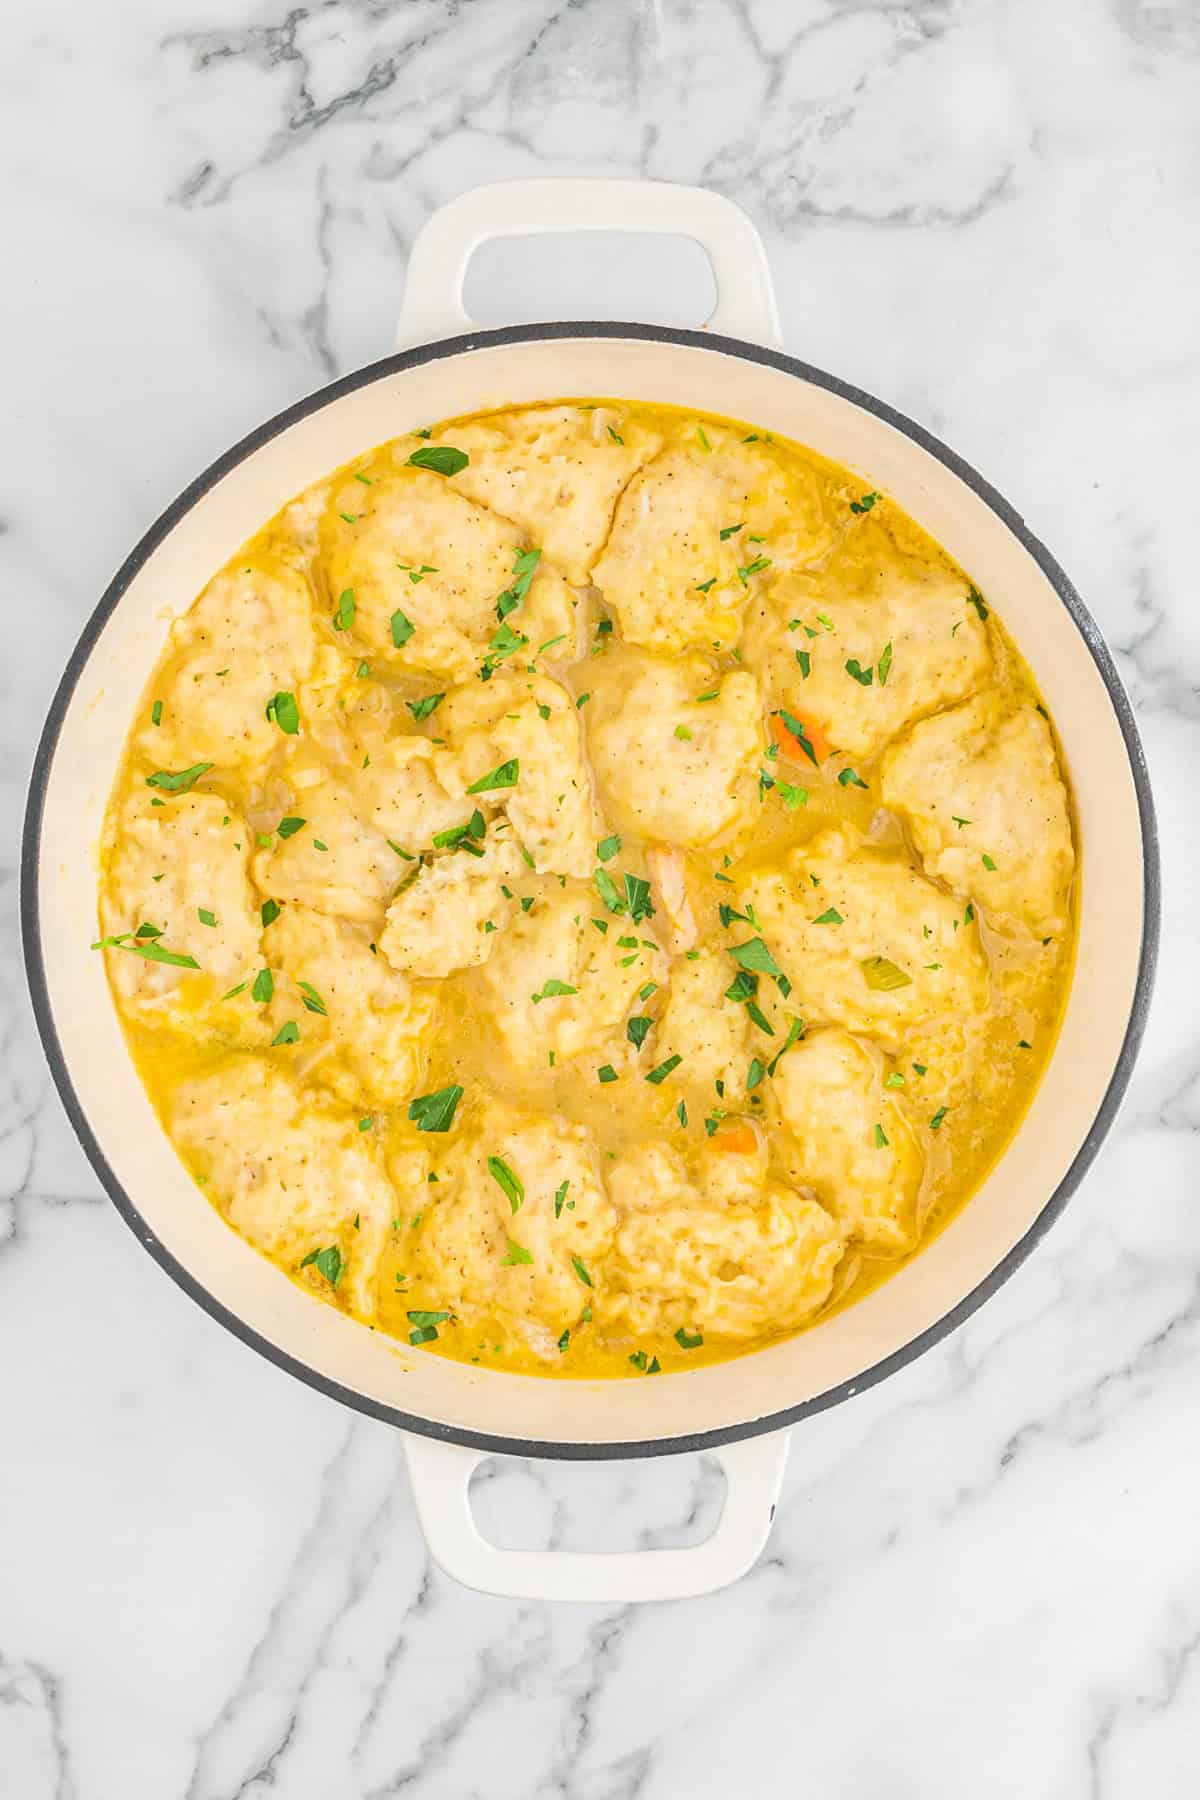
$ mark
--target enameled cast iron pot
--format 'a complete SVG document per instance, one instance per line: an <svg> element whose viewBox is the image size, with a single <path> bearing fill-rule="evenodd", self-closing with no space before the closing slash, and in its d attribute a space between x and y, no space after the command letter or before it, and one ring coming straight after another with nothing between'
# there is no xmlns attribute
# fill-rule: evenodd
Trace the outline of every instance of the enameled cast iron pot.
<svg viewBox="0 0 1200 1800"><path fill-rule="evenodd" d="M67 1112L107 1192L142 1243L188 1294L244 1341L325 1394L404 1429L417 1506L434 1556L457 1577L486 1591L558 1598L622 1600L703 1593L742 1574L762 1549L779 1489L790 1424L878 1382L943 1337L1015 1271L1079 1184L1114 1119L1140 1041L1152 983L1159 910L1155 825L1144 760L1128 701L1098 629L1062 570L988 482L927 432L880 401L784 354L762 244L734 204L701 190L646 183L571 180L502 184L472 191L431 218L413 248L396 353L319 391L259 428L203 473L151 528L113 580L82 635L53 701L36 760L24 838L22 916L28 974L42 1039ZM1027 1118L1009 1149L969 1205L920 1257L862 1302L814 1330L739 1360L652 1380L562 1383L452 1363L378 1336L302 1292L228 1228L186 1174L153 1114L121 1035L96 938L96 843L129 722L173 620L239 545L297 491L370 446L432 420L497 407L592 394L674 404L751 421L862 471L864 485L886 490L973 575L1028 658L1060 732L1079 810L1081 907L1078 967L1058 1046ZM643 1456L711 1449L727 1473L727 1502L715 1535L697 1548L609 1556L500 1551L479 1537L468 1504L471 1471L489 1452L578 1459ZM624 324L559 323L477 332L462 308L462 282L471 253L487 237L586 228L680 233L701 243L713 265L720 301L704 332Z"/></svg>

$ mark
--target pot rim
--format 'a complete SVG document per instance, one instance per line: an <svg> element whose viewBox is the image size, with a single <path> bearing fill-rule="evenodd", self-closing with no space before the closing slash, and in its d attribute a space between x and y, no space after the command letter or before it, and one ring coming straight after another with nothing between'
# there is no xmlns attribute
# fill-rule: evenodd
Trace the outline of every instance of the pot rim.
<svg viewBox="0 0 1200 1800"><path fill-rule="evenodd" d="M718 334L629 322L557 321L462 334L388 355L317 389L256 427L208 466L157 518L120 566L82 630L52 699L34 759L21 845L19 914L25 969L37 1026L52 1077L74 1131L109 1198L143 1247L190 1298L233 1335L301 1382L355 1410L413 1433L496 1454L569 1460L607 1460L695 1452L784 1428L868 1389L908 1365L962 1324L1019 1268L1063 1210L1095 1159L1124 1099L1145 1030L1156 970L1161 924L1161 874L1158 832L1147 764L1129 698L1098 626L1065 571L1010 504L976 469L921 425L867 392L784 352ZM1120 726L1135 788L1142 844L1143 904L1138 969L1127 1026L1108 1087L1076 1156L1026 1233L970 1292L925 1330L860 1374L796 1404L751 1420L674 1437L586 1443L526 1439L453 1427L387 1405L331 1379L274 1344L205 1287L160 1241L114 1173L72 1083L49 996L40 921L39 871L44 807L51 768L69 704L101 632L138 572L186 514L224 477L297 422L363 386L421 364L487 348L576 337L659 342L712 351L767 365L849 401L899 431L944 465L983 501L1034 559L1058 596L1092 656Z"/></svg>

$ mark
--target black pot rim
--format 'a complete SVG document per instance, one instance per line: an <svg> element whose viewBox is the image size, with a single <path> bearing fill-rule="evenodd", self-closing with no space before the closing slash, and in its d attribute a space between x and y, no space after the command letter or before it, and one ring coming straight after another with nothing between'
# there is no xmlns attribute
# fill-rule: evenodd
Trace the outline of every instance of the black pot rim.
<svg viewBox="0 0 1200 1800"><path fill-rule="evenodd" d="M51 703L34 762L22 840L20 914L25 966L35 1017L51 1073L72 1126L107 1194L142 1245L186 1294L233 1335L312 1388L358 1411L418 1435L498 1454L571 1460L606 1460L692 1452L779 1430L864 1391L908 1365L964 1322L1018 1269L1060 1214L1094 1161L1124 1098L1145 1029L1155 974L1161 922L1161 882L1158 837L1148 770L1131 706L1102 634L1065 571L1010 504L974 468L922 426L868 393L783 352L707 332L631 323L585 321L527 325L465 334L387 356L325 386L261 424L203 471L157 519L117 571L83 630ZM50 1004L40 926L38 870L47 781L68 705L102 630L138 571L177 524L217 482L289 427L359 387L419 365L490 347L574 338L653 341L710 351L769 366L846 399L904 434L952 472L986 504L1036 561L1069 614L1097 666L1122 732L1136 793L1143 849L1144 899L1138 973L1126 1032L1107 1090L1074 1160L1029 1229L987 1276L948 1312L898 1350L859 1374L805 1401L732 1425L665 1438L628 1441L562 1443L466 1430L410 1414L337 1383L273 1344L204 1287L159 1240L114 1174L74 1089Z"/></svg>

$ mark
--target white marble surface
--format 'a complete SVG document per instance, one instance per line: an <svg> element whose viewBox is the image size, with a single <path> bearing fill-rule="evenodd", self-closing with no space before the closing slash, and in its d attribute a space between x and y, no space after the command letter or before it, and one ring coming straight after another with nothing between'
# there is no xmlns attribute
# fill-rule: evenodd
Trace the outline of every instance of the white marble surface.
<svg viewBox="0 0 1200 1800"><path fill-rule="evenodd" d="M0 1792L14 1800L349 1800L369 1796L678 1800L799 1792L887 1800L1173 1800L1200 1790L1200 1214L1198 1210L1200 627L1193 544L1200 477L1200 11L1191 0L335 0L304 6L253 0L10 0L0 11L0 176L3 186L0 761L3 987L0 997ZM479 1598L429 1567L394 1434L308 1392L237 1345L169 1283L103 1200L52 1092L30 1020L16 945L16 835L35 734L75 635L124 551L199 467L264 415L388 345L410 236L435 204L486 178L558 172L639 174L708 183L742 201L764 229L792 350L891 399L964 450L1056 549L1108 633L1138 708L1157 787L1167 878L1163 978L1130 1104L1099 1166L1034 1259L961 1333L876 1391L797 1430L783 1505L765 1561L739 1587L704 1601L640 1609L550 1608ZM583 1545L674 1541L715 1514L712 1473L688 1462L598 1469L511 1466L484 1483L479 1506L502 1536ZM562 311L551 268L534 264L486 282L492 309Z"/></svg>

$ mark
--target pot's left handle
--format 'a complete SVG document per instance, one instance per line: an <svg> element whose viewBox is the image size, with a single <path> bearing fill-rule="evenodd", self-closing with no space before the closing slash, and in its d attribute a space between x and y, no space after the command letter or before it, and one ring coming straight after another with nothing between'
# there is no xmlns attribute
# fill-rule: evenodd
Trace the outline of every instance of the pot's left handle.
<svg viewBox="0 0 1200 1800"><path fill-rule="evenodd" d="M680 235L694 239L707 252L719 297L705 328L774 348L783 342L766 252L753 222L734 201L706 189L662 182L592 178L545 178L490 184L470 190L436 211L419 231L408 257L405 292L395 345L398 351L473 329L463 301L464 279L472 254L487 240L499 237L592 230Z"/></svg>
<svg viewBox="0 0 1200 1800"><path fill-rule="evenodd" d="M680 1549L603 1553L500 1549L479 1533L470 1505L470 1477L491 1453L410 1434L406 1436L407 1460L415 1503L432 1556L446 1572L471 1589L512 1598L616 1604L686 1598L713 1592L739 1579L758 1560L773 1521L787 1458L788 1432L767 1434L714 1448L726 1476L726 1498L714 1533L701 1544Z"/></svg>

